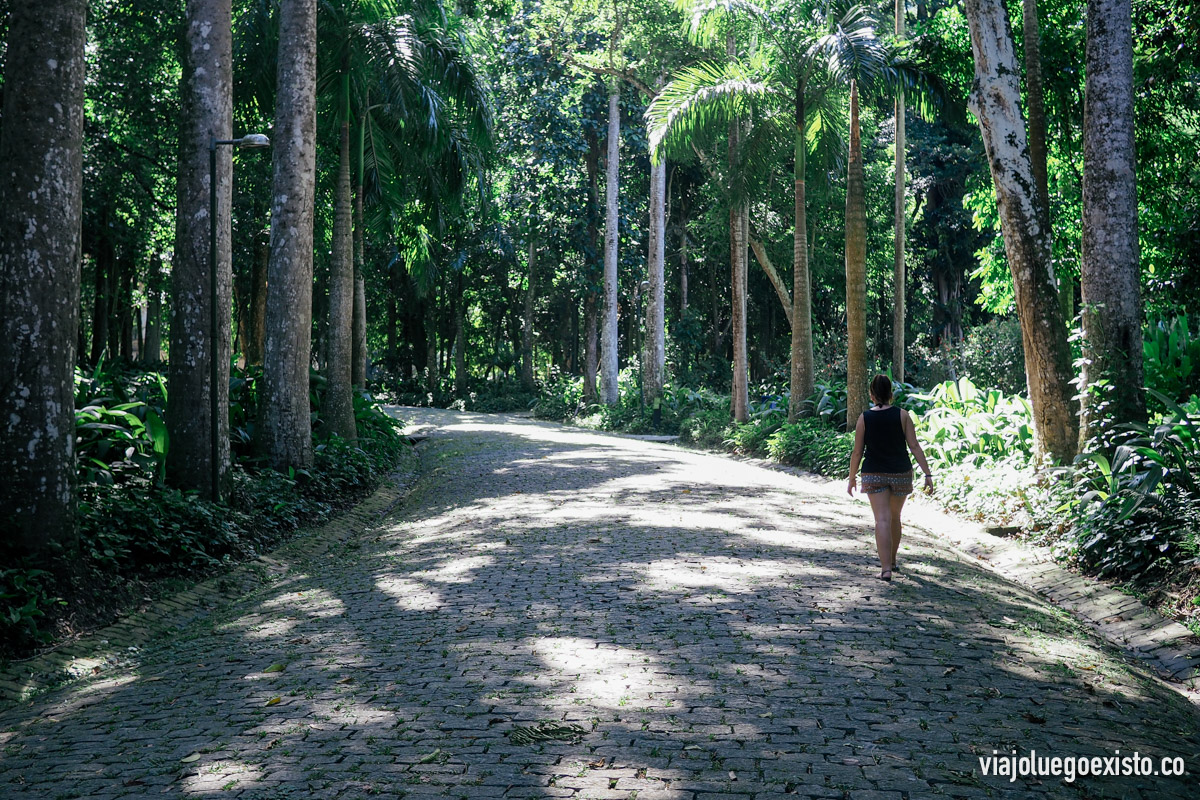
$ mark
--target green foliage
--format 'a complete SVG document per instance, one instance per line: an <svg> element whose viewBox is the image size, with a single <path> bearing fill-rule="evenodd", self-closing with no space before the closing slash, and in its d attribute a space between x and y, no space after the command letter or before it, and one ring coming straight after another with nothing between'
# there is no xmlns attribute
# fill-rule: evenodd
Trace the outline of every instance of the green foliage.
<svg viewBox="0 0 1200 800"><path fill-rule="evenodd" d="M847 476L854 438L852 433L841 433L828 426L818 419L804 418L793 424L783 424L767 441L767 452L773 458L785 464L796 466L828 477L843 478Z"/></svg>
<svg viewBox="0 0 1200 800"><path fill-rule="evenodd" d="M919 415L914 414L914 425L929 461L942 466L966 462L979 466L990 461L997 461L1014 455L1027 460L1032 459L1034 446L1031 405L1024 397L1006 395L998 390L979 390L969 379L963 378L958 381L939 384L928 393L914 398L931 404L928 410Z"/></svg>
<svg viewBox="0 0 1200 800"><path fill-rule="evenodd" d="M679 435L681 441L703 447L719 447L724 443L727 431L731 425L730 418L730 413L728 409L708 408L699 411L687 417L679 425Z"/></svg>
<svg viewBox="0 0 1200 800"><path fill-rule="evenodd" d="M44 625L49 610L54 606L61 605L62 601L53 595L53 581L50 573L39 569L17 567L0 569L0 641L10 641L22 646L34 645L48 641L51 635Z"/></svg>
<svg viewBox="0 0 1200 800"><path fill-rule="evenodd" d="M1128 425L1125 440L1113 450L1111 459L1101 452L1087 453L1076 459L1079 497L1064 507L1074 510L1076 555L1085 568L1101 576L1143 584L1185 558L1196 556L1200 538L1200 483L1196 476L1200 466L1200 417L1191 414L1160 393L1151 394L1170 411L1158 426Z"/></svg>
<svg viewBox="0 0 1200 800"><path fill-rule="evenodd" d="M1188 317L1180 316L1169 320L1163 319L1152 321L1148 326L1143 345L1144 365L1146 386L1179 403L1200 392L1200 337L1190 333Z"/></svg>

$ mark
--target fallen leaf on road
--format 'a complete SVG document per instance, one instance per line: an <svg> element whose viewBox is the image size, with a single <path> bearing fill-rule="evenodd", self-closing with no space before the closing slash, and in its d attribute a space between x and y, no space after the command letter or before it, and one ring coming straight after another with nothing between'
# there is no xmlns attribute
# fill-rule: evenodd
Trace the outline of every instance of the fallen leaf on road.
<svg viewBox="0 0 1200 800"><path fill-rule="evenodd" d="M958 667L952 666L946 669L943 673L943 677L947 677L956 671Z"/></svg>
<svg viewBox="0 0 1200 800"><path fill-rule="evenodd" d="M196 761L200 759L200 753L193 753L181 759L181 763L191 763Z"/></svg>
<svg viewBox="0 0 1200 800"><path fill-rule="evenodd" d="M284 671L286 667L283 663L278 663L270 666L263 670L263 673L278 673Z"/></svg>
<svg viewBox="0 0 1200 800"><path fill-rule="evenodd" d="M281 703L281 696L275 696L268 700L265 704L265 706L272 706L277 705Z"/></svg>
<svg viewBox="0 0 1200 800"><path fill-rule="evenodd" d="M346 677L336 682L339 684L349 684L354 682L354 677Z"/></svg>
<svg viewBox="0 0 1200 800"><path fill-rule="evenodd" d="M417 761L418 764L428 764L438 759L442 755L442 751L439 749L435 749L435 750L427 754Z"/></svg>

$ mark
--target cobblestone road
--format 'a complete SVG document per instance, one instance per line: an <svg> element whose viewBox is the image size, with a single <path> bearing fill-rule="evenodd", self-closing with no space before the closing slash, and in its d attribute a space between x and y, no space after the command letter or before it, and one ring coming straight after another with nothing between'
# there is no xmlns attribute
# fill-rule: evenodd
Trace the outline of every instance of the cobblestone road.
<svg viewBox="0 0 1200 800"><path fill-rule="evenodd" d="M1010 780L981 774L980 755L1112 756L1116 752L1182 759L1193 773L1200 771L1198 715L1192 706L1033 594L973 565L918 532L905 541L895 582L877 581L867 506L804 480L714 456L505 417L402 410L431 436L422 446L423 475L400 513L318 561L293 567L219 616L148 647L137 666L0 713L0 798L136 797L238 798L478 797L681 800L779 795L876 800L934 797L1072 797L1195 798L1196 777L1114 776ZM581 727L579 739L522 743L511 731L545 720Z"/></svg>

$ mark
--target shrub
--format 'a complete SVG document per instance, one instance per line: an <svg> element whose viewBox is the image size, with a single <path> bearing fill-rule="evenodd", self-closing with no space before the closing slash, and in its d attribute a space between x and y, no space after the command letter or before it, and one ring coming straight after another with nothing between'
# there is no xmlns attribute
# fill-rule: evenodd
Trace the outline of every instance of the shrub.
<svg viewBox="0 0 1200 800"><path fill-rule="evenodd" d="M758 456L767 455L767 444L769 437L779 430L786 418L786 413L776 412L762 415L743 424L734 424L729 427L723 444L738 454Z"/></svg>
<svg viewBox="0 0 1200 800"><path fill-rule="evenodd" d="M914 400L930 404L928 410L919 415L914 414L914 425L929 461L942 466L970 462L976 465L1017 455L1027 460L1032 458L1034 445L1031 408L1027 400L1018 396L1007 396L997 390L980 391L969 379L963 378L956 382L946 382L934 387L928 394L912 396Z"/></svg>
<svg viewBox="0 0 1200 800"><path fill-rule="evenodd" d="M1146 386L1171 399L1180 403L1200 392L1200 336L1191 335L1187 318L1179 317L1170 320L1158 320L1149 324L1143 347Z"/></svg>
<svg viewBox="0 0 1200 800"><path fill-rule="evenodd" d="M1200 466L1200 420L1159 392L1151 395L1171 411L1158 426L1128 425L1125 441L1114 449L1111 459L1103 453L1087 453L1076 459L1080 497L1066 508L1075 507L1076 517L1075 533L1076 555L1084 568L1103 577L1144 582L1187 557L1195 557L1200 540L1200 484L1196 476Z"/></svg>
<svg viewBox="0 0 1200 800"><path fill-rule="evenodd" d="M786 464L797 466L828 477L843 478L848 476L850 456L853 448L853 434L838 432L817 419L805 418L793 424L784 424L768 439L767 448L770 456Z"/></svg>
<svg viewBox="0 0 1200 800"><path fill-rule="evenodd" d="M961 374L977 385L992 387L1006 394L1024 393L1027 388L1023 343L1019 320L1014 317L998 317L969 331L959 349Z"/></svg>
<svg viewBox="0 0 1200 800"><path fill-rule="evenodd" d="M730 425L729 411L727 409L705 408L682 420L679 426L679 434L681 441L703 447L717 448L723 444Z"/></svg>

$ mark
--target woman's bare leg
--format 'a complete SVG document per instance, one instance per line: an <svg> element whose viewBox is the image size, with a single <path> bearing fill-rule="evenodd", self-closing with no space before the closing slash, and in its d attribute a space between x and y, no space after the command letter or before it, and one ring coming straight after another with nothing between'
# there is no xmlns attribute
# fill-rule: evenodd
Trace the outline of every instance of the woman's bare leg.
<svg viewBox="0 0 1200 800"><path fill-rule="evenodd" d="M892 544L892 531L893 527L891 509L891 503L892 493L890 489L868 494L875 521L875 536L878 555L883 573L890 575L894 550Z"/></svg>
<svg viewBox="0 0 1200 800"><path fill-rule="evenodd" d="M889 489L890 501L889 505L890 521L891 559L888 566L892 569L896 564L896 559L901 539L901 512L907 496L894 494Z"/></svg>

